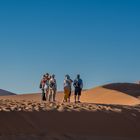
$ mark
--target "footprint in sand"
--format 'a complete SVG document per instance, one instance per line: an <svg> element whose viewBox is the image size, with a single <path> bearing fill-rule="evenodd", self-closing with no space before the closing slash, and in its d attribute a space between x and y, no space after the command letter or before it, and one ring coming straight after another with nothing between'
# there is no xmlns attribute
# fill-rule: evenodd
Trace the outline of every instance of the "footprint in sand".
<svg viewBox="0 0 140 140"><path fill-rule="evenodd" d="M2 108L2 111L6 112L10 112L10 108Z"/></svg>

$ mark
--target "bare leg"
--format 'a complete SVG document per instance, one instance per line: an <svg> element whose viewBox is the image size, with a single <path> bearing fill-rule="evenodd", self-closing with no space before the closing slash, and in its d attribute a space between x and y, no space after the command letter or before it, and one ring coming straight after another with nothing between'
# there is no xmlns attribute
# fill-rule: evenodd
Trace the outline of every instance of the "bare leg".
<svg viewBox="0 0 140 140"><path fill-rule="evenodd" d="M80 95L78 95L78 102L80 102Z"/></svg>
<svg viewBox="0 0 140 140"><path fill-rule="evenodd" d="M67 98L65 93L64 102L67 102Z"/></svg>
<svg viewBox="0 0 140 140"><path fill-rule="evenodd" d="M52 90L50 88L48 98L49 102L51 102L52 94Z"/></svg>
<svg viewBox="0 0 140 140"><path fill-rule="evenodd" d="M69 93L68 101L70 104L71 98L71 89Z"/></svg>
<svg viewBox="0 0 140 140"><path fill-rule="evenodd" d="M75 94L75 104L77 100L77 96Z"/></svg>
<svg viewBox="0 0 140 140"><path fill-rule="evenodd" d="M68 101L70 104L70 98L69 96Z"/></svg>
<svg viewBox="0 0 140 140"><path fill-rule="evenodd" d="M46 100L48 101L49 90L47 88L46 91Z"/></svg>

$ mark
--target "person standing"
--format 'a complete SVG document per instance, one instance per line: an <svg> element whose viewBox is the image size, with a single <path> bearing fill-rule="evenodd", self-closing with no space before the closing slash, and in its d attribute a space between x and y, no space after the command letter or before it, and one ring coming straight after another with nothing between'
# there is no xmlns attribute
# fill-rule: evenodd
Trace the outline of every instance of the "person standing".
<svg viewBox="0 0 140 140"><path fill-rule="evenodd" d="M68 102L68 100L70 96L71 89L71 85L70 76L68 75L66 75L64 81L64 98L63 102Z"/></svg>
<svg viewBox="0 0 140 140"><path fill-rule="evenodd" d="M50 77L49 73L46 73L45 79L46 77L45 88L44 86L46 96L46 100L48 100L49 88L49 83Z"/></svg>
<svg viewBox="0 0 140 140"><path fill-rule="evenodd" d="M45 89L46 79L46 75L43 75L43 76L40 83L40 88L42 91L42 101L46 101Z"/></svg>
<svg viewBox="0 0 140 140"><path fill-rule="evenodd" d="M73 80L69 77L71 76L68 76L69 82L70 86L69 84L70 88L68 99L68 102L70 102L72 91L72 86Z"/></svg>
<svg viewBox="0 0 140 140"><path fill-rule="evenodd" d="M78 74L76 79L74 80L74 84L73 85L75 89L75 103L78 103L76 102L80 103L81 92L82 92L83 87L83 83L82 79L81 79L79 74Z"/></svg>
<svg viewBox="0 0 140 140"><path fill-rule="evenodd" d="M49 81L49 91L48 98L49 102L52 102L50 101L55 102L55 100L57 89L57 83L55 77L55 75L52 75L50 80Z"/></svg>

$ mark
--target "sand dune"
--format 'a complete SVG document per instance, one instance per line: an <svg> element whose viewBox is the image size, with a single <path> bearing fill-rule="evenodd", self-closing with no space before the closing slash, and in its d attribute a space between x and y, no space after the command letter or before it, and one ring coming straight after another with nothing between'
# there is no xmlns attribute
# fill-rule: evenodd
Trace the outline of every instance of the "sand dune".
<svg viewBox="0 0 140 140"><path fill-rule="evenodd" d="M113 88L103 86L99 87L82 92L82 104L68 103L62 103L63 93L59 92L56 97L57 101L56 103L41 102L41 94L28 94L24 95L4 96L0 96L0 140L63 140L140 140L140 104L140 100L137 98L128 94L113 87ZM72 100L74 98L72 95Z"/></svg>
<svg viewBox="0 0 140 140"><path fill-rule="evenodd" d="M0 89L0 96L2 96L13 95L17 95L13 93L2 89Z"/></svg>
<svg viewBox="0 0 140 140"><path fill-rule="evenodd" d="M140 104L140 100L139 100L136 98L123 92L122 92L115 90L104 88L103 86L101 87L97 87L93 89L83 92L83 94L81 100L83 102L94 103L107 104L111 104L126 105L135 105Z"/></svg>
<svg viewBox="0 0 140 140"><path fill-rule="evenodd" d="M94 88L89 90L83 91L81 98L81 101L85 103L91 103L108 104L127 105L135 105L140 104L139 95L138 97L140 90L138 89L140 89L138 84L128 84L124 83L126 84L111 84ZM19 100L34 101L41 102L41 94L37 93L38 94L31 94L15 95L11 97L12 96L4 96L0 97L0 99L7 99L21 101ZM56 98L56 99L58 102L62 102L63 98L63 92L58 92ZM74 96L72 95L71 99L73 99L70 101L74 102ZM136 96L136 92L137 94L137 99ZM123 87L124 85L124 89ZM134 91L134 95L133 93Z"/></svg>
<svg viewBox="0 0 140 140"><path fill-rule="evenodd" d="M58 102L56 103L40 103L36 101L24 101L0 100L0 105L1 109L0 116L0 139L5 140L15 139L15 140L19 139L26 140L31 139L29 140L39 139L56 140L54 139L61 140L61 139L68 140L77 140L75 139L84 140L94 139L97 140L135 140L140 138L140 132L139 134L140 126L140 106L127 106L111 105L107 105L84 103L80 104L68 103L63 104Z"/></svg>
<svg viewBox="0 0 140 140"><path fill-rule="evenodd" d="M102 86L107 89L114 90L125 93L126 94L136 97L139 97L140 95L140 84L130 83L112 83L114 84L109 84Z"/></svg>
<svg viewBox="0 0 140 140"><path fill-rule="evenodd" d="M4 96L0 97L0 101L1 99L6 100L9 99L7 100L12 100L15 101L13 100L20 101L25 101L23 100L28 101L34 101L41 102L41 97L42 99L41 94L42 93L34 93L30 94L23 94L19 95L21 94L10 96ZM57 101L62 102L63 98L63 92L57 92L57 93L56 97Z"/></svg>

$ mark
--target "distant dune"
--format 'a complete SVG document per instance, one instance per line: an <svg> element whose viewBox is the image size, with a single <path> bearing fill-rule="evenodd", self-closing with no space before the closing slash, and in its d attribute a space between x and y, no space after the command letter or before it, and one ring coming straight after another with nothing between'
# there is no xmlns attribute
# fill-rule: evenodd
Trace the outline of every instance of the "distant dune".
<svg viewBox="0 0 140 140"><path fill-rule="evenodd" d="M2 89L0 89L0 96L2 96L13 95L17 95L13 93Z"/></svg>

